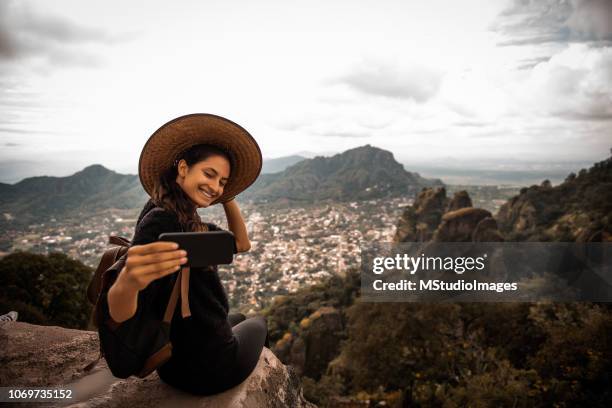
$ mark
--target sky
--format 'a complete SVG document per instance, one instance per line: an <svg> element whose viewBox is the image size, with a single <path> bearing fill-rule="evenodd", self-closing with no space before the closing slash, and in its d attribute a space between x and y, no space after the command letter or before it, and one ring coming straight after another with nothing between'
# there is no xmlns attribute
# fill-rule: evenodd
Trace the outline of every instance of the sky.
<svg viewBox="0 0 612 408"><path fill-rule="evenodd" d="M435 166L493 170L567 168L608 158L612 142L612 0L519 0L341 1L337 0L179 1L0 1L0 182L14 182L33 175L67 176L95 162L122 173L136 174L139 154L148 137L166 121L186 113L205 112L226 116L249 130L259 143L265 159L303 152L328 155L366 144L390 150L408 169Z"/></svg>

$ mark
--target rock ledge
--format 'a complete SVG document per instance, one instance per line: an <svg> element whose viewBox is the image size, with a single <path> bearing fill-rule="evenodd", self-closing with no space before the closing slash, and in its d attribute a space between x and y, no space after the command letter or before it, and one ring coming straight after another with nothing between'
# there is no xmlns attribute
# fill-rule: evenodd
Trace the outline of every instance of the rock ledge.
<svg viewBox="0 0 612 408"><path fill-rule="evenodd" d="M249 407L317 407L304 399L299 378L291 367L283 365L269 349L264 348L257 366L247 380L226 392L208 397L195 396L176 389L162 382L155 373L144 379L133 377L124 380L113 377L105 362L101 360L97 367L89 373L84 373L82 369L98 355L98 337L96 332L69 329L53 326L39 326L21 322L0 322L0 386L41 387L63 386L73 389L75 398L68 404L55 403L55 406L90 407L140 407ZM49 404L35 403L38 408Z"/></svg>

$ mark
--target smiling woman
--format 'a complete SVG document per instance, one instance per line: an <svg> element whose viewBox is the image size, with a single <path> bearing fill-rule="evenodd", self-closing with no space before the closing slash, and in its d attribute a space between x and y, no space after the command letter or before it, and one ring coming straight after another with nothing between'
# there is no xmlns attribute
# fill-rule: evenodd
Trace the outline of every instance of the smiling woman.
<svg viewBox="0 0 612 408"><path fill-rule="evenodd" d="M216 267L198 268L181 267L188 262L186 253L169 242L157 242L159 235L168 232L221 230L215 224L203 222L196 211L221 202L236 243L236 252L249 251L250 244L245 224L234 197L254 182L260 172L262 160L258 145L248 132L233 122L215 115L195 114L181 117L165 124L150 137L142 151L139 166L140 181L151 197L140 214L132 243L124 263L110 267L117 274L114 283L100 294L98 321L100 343L113 374L124 378L130 375L147 376L155 367L162 381L178 388L197 394L214 394L235 386L247 378L257 363L263 347L268 346L267 323L263 317L258 316L247 319L241 314L229 314L228 300ZM170 305L175 305L180 295L180 307L173 310ZM164 323L171 323L169 329L161 326L162 318ZM169 331L169 340L161 333Z"/></svg>

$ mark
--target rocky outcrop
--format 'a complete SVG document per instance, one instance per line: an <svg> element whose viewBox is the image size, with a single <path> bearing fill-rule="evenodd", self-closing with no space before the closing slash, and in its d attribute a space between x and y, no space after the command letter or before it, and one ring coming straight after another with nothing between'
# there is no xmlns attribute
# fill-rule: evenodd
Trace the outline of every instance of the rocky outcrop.
<svg viewBox="0 0 612 408"><path fill-rule="evenodd" d="M246 381L231 389L218 395L204 397L187 394L163 383L155 372L145 379L136 378L120 379L114 378L103 360L92 371L84 373L83 368L98 355L98 333L50 326L38 326L20 322L0 322L0 386L61 386L72 389L74 397L69 406L80 407L177 407L316 407L303 398L300 381L294 370L282 364L270 350L264 348L256 368Z"/></svg>
<svg viewBox="0 0 612 408"><path fill-rule="evenodd" d="M450 201L446 210L448 212L458 210L463 208L472 207L472 202L467 191L463 190L455 193L453 197Z"/></svg>
<svg viewBox="0 0 612 408"><path fill-rule="evenodd" d="M329 363L338 353L344 327L340 311L332 307L322 307L308 317L308 326L305 331L304 336L304 340L306 347L306 356L304 370L304 375L314 379L318 379ZM306 320L301 324L306 326Z"/></svg>
<svg viewBox="0 0 612 408"><path fill-rule="evenodd" d="M445 188L426 188L421 191L415 201L414 205L406 207L398 223L395 239L396 243L407 242L499 242L504 240L496 222L489 211L479 208L473 208L471 199L466 191L458 191L450 201L446 196Z"/></svg>
<svg viewBox="0 0 612 408"><path fill-rule="evenodd" d="M472 233L472 242L503 242L504 239L498 228L497 223L494 218L490 217L486 217L479 221Z"/></svg>
<svg viewBox="0 0 612 408"><path fill-rule="evenodd" d="M536 214L537 212L533 203L528 199L526 195L520 195L513 198L504 204L503 204L498 213L497 218L502 228L507 231L513 230L521 233L533 231L535 228L537 223Z"/></svg>
<svg viewBox="0 0 612 408"><path fill-rule="evenodd" d="M437 188L424 188L418 195L413 205L406 207L398 223L396 233L394 239L395 242L425 242L430 240L435 230L439 224L448 204L445 187Z"/></svg>
<svg viewBox="0 0 612 408"><path fill-rule="evenodd" d="M612 157L601 162L595 164L589 170L583 169L576 175L570 174L561 185L554 186L546 179L540 184L521 189L520 194L514 197L501 207L497 217L500 229L510 241L547 241L592 242L605 241L612 233Z"/></svg>
<svg viewBox="0 0 612 408"><path fill-rule="evenodd" d="M288 333L276 344L274 349L281 361L294 367L297 373L318 380L325 370L330 361L339 354L340 343L343 337L344 325L341 312L333 307L324 306L314 312L300 322L298 332L294 335Z"/></svg>
<svg viewBox="0 0 612 408"><path fill-rule="evenodd" d="M471 208L464 208L446 213L442 218L442 221L431 240L435 242L468 242L472 241L473 233L480 221L491 217L491 213L485 209Z"/></svg>

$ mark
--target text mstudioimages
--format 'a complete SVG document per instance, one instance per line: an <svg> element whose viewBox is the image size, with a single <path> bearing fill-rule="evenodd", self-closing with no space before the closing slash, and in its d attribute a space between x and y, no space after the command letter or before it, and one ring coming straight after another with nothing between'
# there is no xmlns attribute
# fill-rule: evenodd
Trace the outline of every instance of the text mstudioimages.
<svg viewBox="0 0 612 408"><path fill-rule="evenodd" d="M401 280L397 282L385 282L381 280L376 280L372 283L375 291L412 291L416 290L427 291L494 291L498 292L511 291L516 291L518 288L518 284L514 282L477 282L476 280L469 282L462 280L451 282L447 282L440 280L419 280L418 289L416 282L405 280Z"/></svg>

